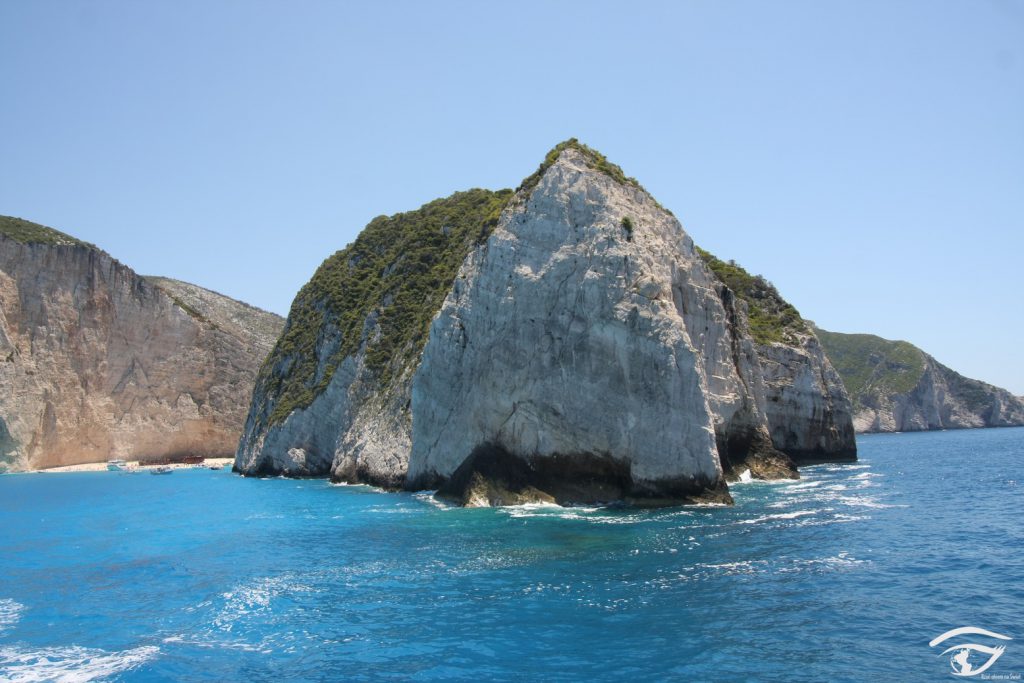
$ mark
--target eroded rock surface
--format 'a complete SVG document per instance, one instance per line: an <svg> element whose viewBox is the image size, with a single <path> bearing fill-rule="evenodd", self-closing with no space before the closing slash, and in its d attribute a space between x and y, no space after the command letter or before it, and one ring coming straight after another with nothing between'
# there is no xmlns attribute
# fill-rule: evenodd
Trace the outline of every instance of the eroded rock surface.
<svg viewBox="0 0 1024 683"><path fill-rule="evenodd" d="M0 464L14 471L108 460L173 457L190 454L221 458L235 451L258 366L274 343L283 321L279 317L192 285L166 279L141 277L99 249L52 230L18 219L0 217L0 387Z"/></svg>
<svg viewBox="0 0 1024 683"><path fill-rule="evenodd" d="M479 199L491 203L466 211L467 193L429 204L417 211L375 220L352 246L330 258L298 297L285 333L260 378L235 467L247 474L330 475L338 480L414 489L439 487L439 494L468 505L627 500L639 504L729 500L725 481L747 470L759 478L797 477L793 455L822 451L835 457L849 435L834 432L845 395L812 337L769 353L750 333L747 303L710 269L677 220L632 180L598 154L572 141L559 146L515 194ZM389 279L419 259L387 245L404 241L415 255L424 241L436 240L438 278L421 295L430 333L396 342L393 311L408 281ZM331 291L331 282L367 292L366 298L349 301ZM391 348L390 362L380 363L379 347Z"/></svg>

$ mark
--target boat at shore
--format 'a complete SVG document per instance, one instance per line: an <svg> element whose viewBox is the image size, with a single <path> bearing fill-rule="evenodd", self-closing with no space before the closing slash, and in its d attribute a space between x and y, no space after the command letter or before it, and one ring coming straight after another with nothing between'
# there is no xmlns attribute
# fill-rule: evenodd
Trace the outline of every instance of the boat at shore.
<svg viewBox="0 0 1024 683"><path fill-rule="evenodd" d="M106 467L108 471L125 471L127 468L127 464L125 460L121 459L112 459L107 461Z"/></svg>
<svg viewBox="0 0 1024 683"><path fill-rule="evenodd" d="M165 474L171 474L173 470L168 466L160 466L150 470L150 474L156 475Z"/></svg>

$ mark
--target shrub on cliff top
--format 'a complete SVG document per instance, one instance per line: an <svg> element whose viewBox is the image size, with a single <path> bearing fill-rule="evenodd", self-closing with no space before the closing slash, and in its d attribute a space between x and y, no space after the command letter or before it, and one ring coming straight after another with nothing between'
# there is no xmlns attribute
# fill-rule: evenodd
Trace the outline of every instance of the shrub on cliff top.
<svg viewBox="0 0 1024 683"><path fill-rule="evenodd" d="M750 331L755 341L760 344L781 343L792 343L798 334L806 332L807 326L797 310L782 298L774 286L763 277L752 275L733 261L722 261L703 249L696 247L698 253L715 275L741 299L747 303Z"/></svg>
<svg viewBox="0 0 1024 683"><path fill-rule="evenodd" d="M575 138L571 138L558 144L548 152L543 161L535 172L523 180L515 192L531 192L536 186L549 167L555 163L563 151L567 149L575 149L585 157L592 168L608 176L620 184L632 186L646 193L646 191L635 178L627 176L619 166L611 162L600 152L580 142ZM657 207L672 215L671 211L662 206L652 197L647 193Z"/></svg>
<svg viewBox="0 0 1024 683"><path fill-rule="evenodd" d="M349 246L327 258L294 300L283 334L262 368L258 382L264 395L278 398L268 422L277 424L296 408L307 407L327 386L337 365L365 345L365 366L376 375L378 386L386 386L424 348L431 321L451 287L460 265L474 245L486 239L511 196L512 190L493 191L474 189L428 203L415 211L374 218ZM333 331L341 340L327 363L318 366L319 350Z"/></svg>
<svg viewBox="0 0 1024 683"><path fill-rule="evenodd" d="M24 244L38 244L83 246L93 248L93 245L51 228L19 218L6 216L0 216L0 233L14 240Z"/></svg>

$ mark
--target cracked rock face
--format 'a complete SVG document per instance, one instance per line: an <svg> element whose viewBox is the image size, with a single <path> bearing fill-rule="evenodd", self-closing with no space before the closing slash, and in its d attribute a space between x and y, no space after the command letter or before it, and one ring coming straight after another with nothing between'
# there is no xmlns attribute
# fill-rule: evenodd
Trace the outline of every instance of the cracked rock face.
<svg viewBox="0 0 1024 683"><path fill-rule="evenodd" d="M788 345L782 344L758 345L758 351L766 388L766 413L774 446L788 455L798 464L827 461L856 460L856 447L851 403L840 377L827 358L815 334L809 329L799 336L799 343Z"/></svg>
<svg viewBox="0 0 1024 683"><path fill-rule="evenodd" d="M634 183L607 171L586 150L570 147L549 158L535 184L519 191L508 203L490 234L467 254L433 320L423 350L387 389L373 384L363 348L343 359L324 392L268 429L251 415L235 467L250 474L332 475L337 480L415 489L439 487L439 494L468 505L627 500L641 504L729 500L725 481L746 469L761 478L798 477L792 460L773 441L811 452L833 437L827 415L845 396L810 341L768 371L750 335L745 305L710 271L677 220ZM317 335L317 365L332 354L329 321ZM257 388L253 410L269 413L268 400ZM792 418L791 435L774 429ZM293 361L282 357L280 373ZM782 397L770 407L768 397Z"/></svg>
<svg viewBox="0 0 1024 683"><path fill-rule="evenodd" d="M430 486L451 476L476 448L488 443L522 459L580 455L605 456L628 464L633 494L654 496L670 485L695 491L718 484L723 475L715 450L714 421L702 356L683 320L682 290L691 288L682 274L703 266L677 224L641 190L625 186L592 169L579 152L568 150L549 168L525 204L508 210L486 244L470 255L435 321L412 387L412 450L409 467L410 486ZM703 272L706 302L717 301ZM628 216L635 226L631 240L621 223Z"/></svg>
<svg viewBox="0 0 1024 683"><path fill-rule="evenodd" d="M25 243L0 234L0 387L0 466L16 471L122 458L127 459L173 457L190 454L224 458L234 453L257 370L280 330L282 319L198 287L162 278L145 279L91 245Z"/></svg>

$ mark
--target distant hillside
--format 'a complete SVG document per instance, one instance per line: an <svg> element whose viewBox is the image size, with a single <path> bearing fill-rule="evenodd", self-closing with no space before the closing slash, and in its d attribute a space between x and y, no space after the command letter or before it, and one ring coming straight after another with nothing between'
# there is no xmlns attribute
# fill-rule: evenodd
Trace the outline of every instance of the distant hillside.
<svg viewBox="0 0 1024 683"><path fill-rule="evenodd" d="M93 245L56 230L20 218L0 217L0 389L0 470L20 471L118 458L177 458L185 455L222 456L234 453L256 375L283 325L282 318L196 286L165 278L144 278Z"/></svg>
<svg viewBox="0 0 1024 683"><path fill-rule="evenodd" d="M92 245L52 228L16 217L0 216L0 234L22 244L40 244L74 246L81 246L91 248L96 248Z"/></svg>
<svg viewBox="0 0 1024 683"><path fill-rule="evenodd" d="M915 431L960 428L1024 425L1024 401L1005 390L977 380L967 378L940 363L920 349L905 341L893 341L867 334L844 334L817 329L817 335L832 363L841 376L854 405L854 427L859 432Z"/></svg>

